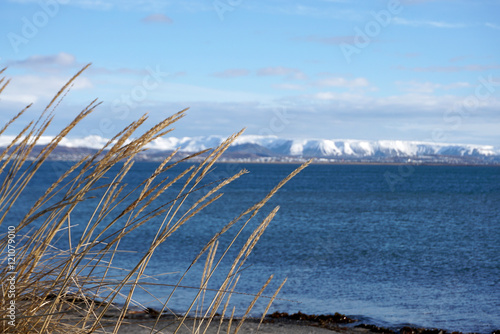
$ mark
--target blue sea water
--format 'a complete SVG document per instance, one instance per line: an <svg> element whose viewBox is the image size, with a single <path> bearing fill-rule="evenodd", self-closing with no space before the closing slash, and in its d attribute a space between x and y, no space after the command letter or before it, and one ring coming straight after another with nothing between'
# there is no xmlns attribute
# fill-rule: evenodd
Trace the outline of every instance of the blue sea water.
<svg viewBox="0 0 500 334"><path fill-rule="evenodd" d="M280 209L254 250L242 272L241 282L236 290L245 293L256 293L271 273L275 278L269 287L276 288L284 277L289 279L269 311L316 313L344 313L365 322L395 328L409 325L454 331L488 333L500 328L500 167L433 166L311 165L282 188L250 225L254 227L278 204ZM146 273L152 275L169 273L148 281L160 284L175 284L205 243L230 220L263 197L283 178L298 166L289 164L217 164L208 181L214 180L246 167L250 172L223 189L223 197L196 216L162 245L155 254ZM142 255L160 222L159 218L145 225L120 245L122 249L134 251L115 258L114 266L131 268ZM9 218L13 222L60 173L62 164L54 162L45 165ZM156 163L136 163L126 181L132 186L152 173L156 167ZM168 306L179 311L188 308L195 290L181 288L177 291ZM92 200L81 204L72 215L71 224L83 226L93 210ZM143 305L158 307L159 301L139 288L136 297ZM183 285L198 285L203 264L195 266ZM172 289L168 287L149 285L149 291L163 301ZM242 314L252 297L243 295L234 297L232 301ZM216 283L231 264L224 262L214 279ZM230 230L227 237L221 239L221 249L237 231ZM263 311L267 300L256 306L253 315ZM172 195L167 194L157 200L166 204ZM234 256L244 239L227 255ZM273 295L270 288L265 294ZM250 230L243 233L245 239Z"/></svg>

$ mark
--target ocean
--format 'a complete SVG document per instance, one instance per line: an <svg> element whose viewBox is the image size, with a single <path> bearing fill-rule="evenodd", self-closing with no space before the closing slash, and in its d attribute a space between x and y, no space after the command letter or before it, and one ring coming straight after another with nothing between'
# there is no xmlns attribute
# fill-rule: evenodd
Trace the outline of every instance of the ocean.
<svg viewBox="0 0 500 334"><path fill-rule="evenodd" d="M252 297L245 294L256 293L272 273L275 277L265 293L268 297L284 278L288 280L269 311L323 314L343 313L363 322L396 329L406 325L466 332L490 333L500 327L500 167L450 166L323 165L310 165L280 190L249 225L254 228L278 204L280 209L258 243L245 265L236 291L243 293L231 299L239 314L243 314ZM146 271L149 292L138 289L135 299L142 305L157 308L172 290L168 285L175 284L206 242L229 221L262 198L282 179L298 166L291 164L216 164L207 181L217 180L243 168L250 172L223 189L224 195L181 228L156 251ZM160 218L148 223L120 244L120 248L131 252L117 256L113 263L116 267L131 268L142 255L160 222ZM8 223L15 224L15 220L62 171L65 163L48 161L42 168L10 215ZM71 217L74 236L84 226L96 203L90 199L80 204ZM156 163L137 162L125 180L131 186L150 175L156 167ZM181 287L168 304L169 308L180 311L188 308L195 290ZM203 263L194 266L181 285L198 286ZM215 286L232 263L222 262L213 280ZM252 230L242 232L243 240L232 248L228 256L234 256ZM251 313L256 316L263 311L268 301L264 298ZM235 229L221 239L219 249L228 244ZM157 200L166 204L175 192L170 192ZM168 172L173 176L188 165L184 164ZM59 246L64 247L65 238L61 238Z"/></svg>

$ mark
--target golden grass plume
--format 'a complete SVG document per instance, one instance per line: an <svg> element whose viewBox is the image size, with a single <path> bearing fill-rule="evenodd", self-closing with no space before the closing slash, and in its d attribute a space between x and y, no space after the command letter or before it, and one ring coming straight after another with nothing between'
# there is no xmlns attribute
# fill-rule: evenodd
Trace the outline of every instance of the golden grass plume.
<svg viewBox="0 0 500 334"><path fill-rule="evenodd" d="M0 241L1 254L15 253L15 259L4 256L1 263L0 274L3 298L0 310L0 333L86 333L99 332L118 333L133 303L136 289L147 289L147 285L142 283L145 271L157 248L203 209L221 197L221 189L248 172L243 169L231 177L216 182L202 183L222 154L241 133L236 133L216 148L195 153L181 160L175 160L175 152L165 158L151 175L130 191L124 183L124 178L131 169L138 154L153 140L169 132L172 124L184 117L186 110L178 112L155 125L138 137L132 137L148 118L144 115L131 123L94 154L88 155L71 165L44 193L23 216L14 216L12 209L23 193L29 190L30 182L64 137L100 104L97 100L92 101L37 154L34 149L54 118L54 112L74 82L89 65L87 65L67 82L49 103L38 119L28 123L0 154L0 224L5 232ZM262 200L238 215L213 236L193 260L191 267L206 255L204 271L194 299L184 315L177 316L173 325L176 333L183 327L188 314L195 314L198 319L192 329L192 333L205 333L218 312L223 312L216 324L221 329L225 317L230 319L225 331L236 333L271 279L258 291L239 322L231 327L235 320L228 309L229 301L239 281L239 272L259 239L279 208L275 207L249 236L232 262L231 268L213 297L205 303L208 283L232 247L236 247L236 240L242 237L242 232L273 195L291 178L305 167L307 163L298 168L275 187ZM152 220L161 221L147 250L133 267L127 269L119 279L110 274L113 270L113 259L120 251L120 242ZM98 188L101 194L91 217L78 217L79 223L86 225L82 234L75 236L72 227L76 218L72 214L79 205L93 195ZM151 328L152 333L159 329L162 316L169 309L172 296L180 289L188 268L173 288ZM166 171L195 157L203 157L201 163L187 166L172 180L164 175ZM234 238L226 248L220 250L218 240L225 232L239 226ZM0 129L0 136L33 106L28 105ZM158 197L179 184L181 190L176 192L167 203L158 201ZM58 249L53 245L64 233L69 241L69 249ZM106 316L120 298L121 302L113 323L106 322ZM4 76L0 81L0 94L4 91L9 82ZM205 190L195 202L186 200L201 189ZM266 313L282 285L270 298ZM17 223L6 226L13 218Z"/></svg>

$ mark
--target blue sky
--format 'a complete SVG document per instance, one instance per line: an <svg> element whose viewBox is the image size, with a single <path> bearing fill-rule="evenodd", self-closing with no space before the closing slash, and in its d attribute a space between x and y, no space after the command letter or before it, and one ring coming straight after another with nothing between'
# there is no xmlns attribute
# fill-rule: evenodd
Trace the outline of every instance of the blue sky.
<svg viewBox="0 0 500 334"><path fill-rule="evenodd" d="M0 67L8 67L6 74L13 81L0 97L0 115L2 124L28 103L34 102L33 110L24 119L33 118L68 79L88 62L94 64L80 78L58 109L54 126L49 130L54 133L95 97L103 101L102 105L72 133L73 138L93 134L109 138L122 127L147 112L149 126L184 107L191 107L187 117L176 124L175 136L228 135L246 126L246 134L271 135L287 138L361 139L366 140L390 139L500 145L500 0L467 1L463 0L374 0L370 1L332 0L287 1L211 0L170 1L150 0L1 0L0 5Z"/></svg>

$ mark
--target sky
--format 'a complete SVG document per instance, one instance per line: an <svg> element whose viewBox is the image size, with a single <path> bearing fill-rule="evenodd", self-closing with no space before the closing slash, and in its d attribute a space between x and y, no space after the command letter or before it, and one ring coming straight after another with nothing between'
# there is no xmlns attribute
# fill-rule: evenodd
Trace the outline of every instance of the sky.
<svg viewBox="0 0 500 334"><path fill-rule="evenodd" d="M7 134L14 134L29 120L36 118L59 89L86 64L93 63L77 80L55 113L55 120L47 132L54 135L96 97L103 103L68 136L74 138L95 135L110 138L125 126L147 112L147 127L189 106L186 118L179 121L171 135L177 137L218 135L227 136L245 127L248 135L270 135L291 139L404 140L500 146L500 0L310 0L306 1L256 0L0 0L0 68L7 68L3 74L12 81L0 96L0 121L2 125L29 103L34 103L20 123L8 129Z"/></svg>

